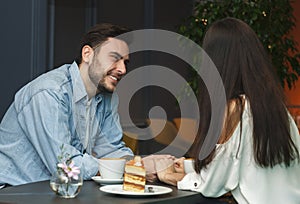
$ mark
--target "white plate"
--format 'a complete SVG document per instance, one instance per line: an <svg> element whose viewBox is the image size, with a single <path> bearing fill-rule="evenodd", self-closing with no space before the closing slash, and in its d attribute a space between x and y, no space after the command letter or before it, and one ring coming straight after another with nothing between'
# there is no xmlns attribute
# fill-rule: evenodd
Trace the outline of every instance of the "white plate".
<svg viewBox="0 0 300 204"><path fill-rule="evenodd" d="M123 185L107 185L99 188L102 191L108 193L121 195L136 196L149 196L165 194L172 192L172 189L167 187L152 185L146 185L145 188L145 192L142 193L136 192L127 191L123 190ZM148 191L149 187L153 189L152 190L151 192Z"/></svg>
<svg viewBox="0 0 300 204"><path fill-rule="evenodd" d="M119 179L104 179L100 176L95 176L91 178L96 182L104 185L111 184L118 184L123 182L123 178Z"/></svg>

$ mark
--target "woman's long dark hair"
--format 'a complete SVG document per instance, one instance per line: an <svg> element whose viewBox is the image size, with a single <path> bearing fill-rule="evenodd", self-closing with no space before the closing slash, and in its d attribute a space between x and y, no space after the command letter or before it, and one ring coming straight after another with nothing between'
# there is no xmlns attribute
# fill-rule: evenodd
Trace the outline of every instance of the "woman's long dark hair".
<svg viewBox="0 0 300 204"><path fill-rule="evenodd" d="M288 115L286 107L284 94L274 69L268 56L254 31L243 21L233 18L226 18L216 22L208 29L203 42L203 48L213 61L217 68L223 81L224 86L228 103L234 100L240 109L240 120L241 118L243 106L241 95L245 95L250 104L253 120L253 146L254 158L257 164L262 167L272 167L277 164L283 164L288 167L294 159L299 158L299 153L290 135L290 128ZM202 145L210 125L211 113L210 100L208 92L202 80L199 84L200 95L199 97L200 109L200 125L193 156L198 160L198 156ZM215 149L210 155L196 164L196 168L198 172L208 164L210 163L214 156ZM228 128L225 123L225 129Z"/></svg>

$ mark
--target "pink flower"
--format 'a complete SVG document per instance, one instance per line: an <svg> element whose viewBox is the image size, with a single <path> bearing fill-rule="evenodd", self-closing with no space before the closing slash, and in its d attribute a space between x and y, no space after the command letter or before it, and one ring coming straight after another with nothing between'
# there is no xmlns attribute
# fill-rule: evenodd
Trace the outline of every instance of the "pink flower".
<svg viewBox="0 0 300 204"><path fill-rule="evenodd" d="M78 176L80 173L80 168L75 166L74 162L72 160L71 162L68 166L65 162L57 164L58 167L63 169L63 170L67 175L70 178L74 178L72 179L78 180Z"/></svg>

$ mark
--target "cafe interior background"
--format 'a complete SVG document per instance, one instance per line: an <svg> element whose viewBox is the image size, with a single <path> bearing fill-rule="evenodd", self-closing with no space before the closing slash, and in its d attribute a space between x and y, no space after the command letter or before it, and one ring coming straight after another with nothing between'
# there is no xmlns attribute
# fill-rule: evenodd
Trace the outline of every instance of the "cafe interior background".
<svg viewBox="0 0 300 204"><path fill-rule="evenodd" d="M1 30L0 34L1 46L1 70L0 91L1 95L0 106L0 120L3 117L17 90L39 75L63 64L72 62L76 54L78 43L82 34L93 25L100 22L107 22L125 25L134 30L152 28L178 32L178 28L188 16L192 15L194 0L24 0L11 0L9 1L1 1L0 12ZM176 119L181 117L189 118L188 112L185 116L181 116L176 97L165 89L155 86L143 88L136 92L130 103L130 115L133 122L140 127L139 132L132 132L126 122L122 122L123 129L127 134L125 138L127 143L138 153L148 154L158 150L153 146L139 144L135 142L138 136L146 134L143 128L147 126L147 120L150 109L155 106L159 106L163 108L172 127L161 133L168 134L177 134L178 126ZM189 76L189 68L183 61L165 53L149 51L135 53L131 60L128 72L142 66L156 64L166 67L175 71L185 78ZM284 88L293 115L299 115L300 124L300 78L292 89ZM291 33L298 44L300 44L300 1L295 1L291 4L294 10L295 26ZM156 138L156 146L165 145L173 139L162 134ZM187 134L192 129L187 126L186 131L180 134ZM151 146L152 150L146 149ZM194 110L190 110L192 115Z"/></svg>

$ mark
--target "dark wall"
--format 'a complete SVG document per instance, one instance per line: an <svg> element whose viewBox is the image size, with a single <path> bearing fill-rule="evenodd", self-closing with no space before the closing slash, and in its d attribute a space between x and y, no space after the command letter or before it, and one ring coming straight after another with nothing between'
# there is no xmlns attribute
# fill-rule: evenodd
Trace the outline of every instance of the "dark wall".
<svg viewBox="0 0 300 204"><path fill-rule="evenodd" d="M10 0L8 1L1 1L0 12L0 17L1 33L0 31L1 50L0 54L1 58L0 99L0 119L2 118L6 110L12 101L15 93L18 89L26 83L45 71L46 67L46 61L47 31L46 33L47 25L47 2L44 0Z"/></svg>
<svg viewBox="0 0 300 204"><path fill-rule="evenodd" d="M55 34L53 35L54 41L54 46L53 59L54 67L56 67L66 63L72 63L77 52L78 46L79 41L82 35L90 25L88 25L88 11L92 9L88 3L88 0L51 0L51 5L54 10L52 18L54 18L54 23L52 32Z"/></svg>
<svg viewBox="0 0 300 204"><path fill-rule="evenodd" d="M1 2L1 43L2 71L0 83L2 96L0 102L0 119L12 101L15 93L20 87L40 74L66 63L71 63L74 59L78 51L78 43L82 34L91 26L100 22L107 22L125 25L133 29L156 28L173 31L177 31L177 26L183 22L183 19L190 15L192 11L193 0L25 0L12 0ZM149 87L144 89L137 93L132 103L134 107L132 115L138 120L147 117L148 111L153 105L160 105L164 106L170 119L178 116L178 112L176 104L176 99L164 90ZM186 65L180 61L162 53L137 53L129 68L128 72L139 67L149 64L158 64L172 69L183 75L187 75Z"/></svg>

